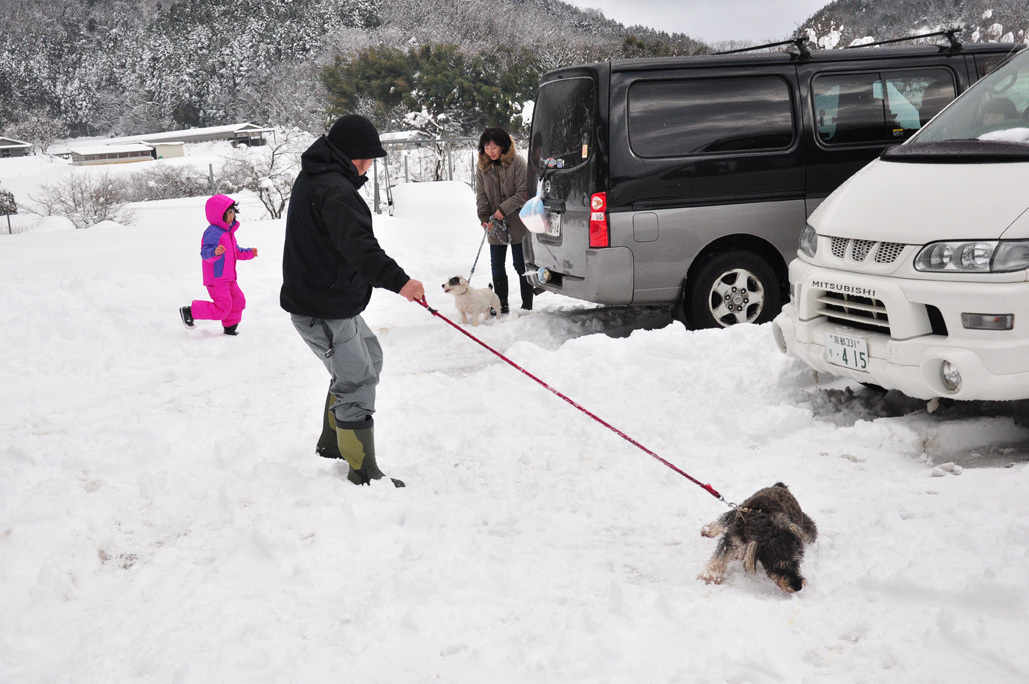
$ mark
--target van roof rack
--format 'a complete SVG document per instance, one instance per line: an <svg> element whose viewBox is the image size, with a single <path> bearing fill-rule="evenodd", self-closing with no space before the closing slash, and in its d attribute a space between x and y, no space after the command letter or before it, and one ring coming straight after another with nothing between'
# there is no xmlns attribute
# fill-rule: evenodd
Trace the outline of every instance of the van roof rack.
<svg viewBox="0 0 1029 684"><path fill-rule="evenodd" d="M798 48L800 58L808 58L811 54L809 49L806 44L807 42L806 38L797 37L789 40L748 47L726 51L721 51L713 54L722 55L734 54L759 50L787 45L794 45Z"/></svg>
<svg viewBox="0 0 1029 684"><path fill-rule="evenodd" d="M857 45L846 46L841 49L852 49L884 45L926 38L941 36L946 37L949 42L949 50L954 53L962 49L962 44L955 35L963 29L959 28L952 28L935 32L879 41ZM797 56L802 59L806 59L811 56L811 52L807 45L809 41L805 38L795 37L793 39L714 53L718 55L735 54L789 45L796 46L798 52Z"/></svg>
<svg viewBox="0 0 1029 684"><path fill-rule="evenodd" d="M858 45L853 45L847 46L841 49L850 49L883 45L930 37L944 36L948 39L950 51L955 52L961 50L962 44L957 39L955 34L963 30L960 28L952 28L935 32L910 36L899 38L880 41Z"/></svg>

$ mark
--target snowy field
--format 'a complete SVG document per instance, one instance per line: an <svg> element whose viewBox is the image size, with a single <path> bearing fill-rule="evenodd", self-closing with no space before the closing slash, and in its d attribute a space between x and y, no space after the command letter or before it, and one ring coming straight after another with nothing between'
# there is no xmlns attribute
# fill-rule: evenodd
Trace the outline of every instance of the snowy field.
<svg viewBox="0 0 1029 684"><path fill-rule="evenodd" d="M469 330L538 377L736 503L775 481L786 482L820 530L802 566L809 585L792 596L734 562L723 586L696 580L716 545L698 530L728 509L717 499L541 387L416 304L380 289L364 316L385 347L376 428L380 466L408 486L353 487L339 464L313 455L328 376L278 307L283 221L265 220L254 198L243 195L239 243L260 248L260 258L238 265L248 304L237 338L223 336L215 322L184 330L176 309L204 295L198 254L205 197L133 205L138 223L67 231L61 221L14 216L22 234L0 236L0 678L2 684L507 683L1015 683L1029 681L1029 436L1026 403L943 405L931 413L923 403L815 375L777 351L768 326L692 332L654 312L599 308L548 293L538 298L536 311ZM472 193L464 183L405 185L395 190L396 215L375 218L380 243L429 291L428 304L458 320L442 281L469 271L480 241ZM33 188L72 168L30 158L0 161L0 179L24 207ZM472 281L481 287L490 279L485 251Z"/></svg>

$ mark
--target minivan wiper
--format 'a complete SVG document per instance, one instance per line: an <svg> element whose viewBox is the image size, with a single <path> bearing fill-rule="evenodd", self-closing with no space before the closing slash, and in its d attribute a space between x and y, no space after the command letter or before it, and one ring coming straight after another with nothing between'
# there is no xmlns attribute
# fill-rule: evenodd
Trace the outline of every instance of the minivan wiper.
<svg viewBox="0 0 1029 684"><path fill-rule="evenodd" d="M953 139L933 142L914 142L888 148L880 155L881 160L902 163L1008 163L1029 160L1029 145L1007 141L996 141L961 139Z"/></svg>

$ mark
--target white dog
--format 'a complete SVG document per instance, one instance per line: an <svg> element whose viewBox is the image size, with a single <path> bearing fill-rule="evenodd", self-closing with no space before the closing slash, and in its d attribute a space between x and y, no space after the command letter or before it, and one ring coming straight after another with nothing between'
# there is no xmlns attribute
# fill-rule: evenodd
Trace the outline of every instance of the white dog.
<svg viewBox="0 0 1029 684"><path fill-rule="evenodd" d="M491 315L498 316L502 307L499 298L492 289L492 285L486 288L476 289L470 288L467 280L460 276L454 276L441 286L446 293L454 295L456 307L461 315L461 324L467 324L470 318L472 326L478 326L480 314L484 320Z"/></svg>

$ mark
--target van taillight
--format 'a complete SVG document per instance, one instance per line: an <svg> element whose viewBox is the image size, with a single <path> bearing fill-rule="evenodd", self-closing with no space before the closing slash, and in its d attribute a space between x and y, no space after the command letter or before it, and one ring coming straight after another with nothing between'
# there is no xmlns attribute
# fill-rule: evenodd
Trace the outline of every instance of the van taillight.
<svg viewBox="0 0 1029 684"><path fill-rule="evenodd" d="M589 245L591 248L600 247L606 247L610 245L608 224L606 210L607 202L606 193L596 193L591 196L590 205L589 236Z"/></svg>

